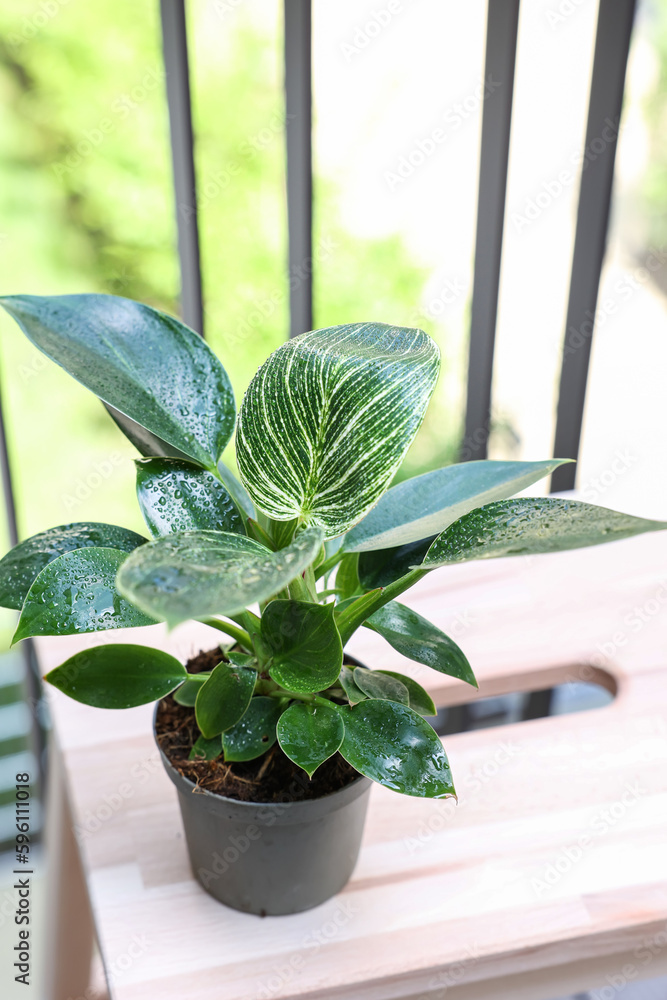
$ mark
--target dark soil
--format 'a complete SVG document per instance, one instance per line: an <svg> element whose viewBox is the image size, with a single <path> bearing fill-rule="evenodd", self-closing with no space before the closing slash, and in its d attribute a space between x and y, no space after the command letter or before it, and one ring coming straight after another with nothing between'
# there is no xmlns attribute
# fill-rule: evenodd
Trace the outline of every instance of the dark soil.
<svg viewBox="0 0 667 1000"><path fill-rule="evenodd" d="M197 788L238 800L265 803L300 801L325 796L346 786L359 776L358 772L337 753L319 767L311 779L283 753L276 742L265 755L250 761L226 763L220 758L214 761L188 760L189 753L200 733L196 723L194 708L182 707L169 695L157 703L156 732L160 748L180 774L194 782ZM189 673L212 670L224 658L219 648L201 652L186 664Z"/></svg>

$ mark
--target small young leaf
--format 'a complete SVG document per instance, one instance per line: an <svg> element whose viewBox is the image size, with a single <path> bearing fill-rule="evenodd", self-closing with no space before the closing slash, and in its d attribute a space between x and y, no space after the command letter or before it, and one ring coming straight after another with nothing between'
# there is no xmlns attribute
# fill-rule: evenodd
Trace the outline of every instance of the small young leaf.
<svg viewBox="0 0 667 1000"><path fill-rule="evenodd" d="M241 612L256 601L264 601L277 593L306 568L318 553L322 538L321 529L305 529L290 546L278 552L271 552L254 540L243 535L218 531L191 531L164 536L141 547L123 565L117 579L118 590L129 600L156 618L165 619L171 627L190 618L196 619L216 615L231 615ZM140 550L143 554L141 559L134 558Z"/></svg>
<svg viewBox="0 0 667 1000"><path fill-rule="evenodd" d="M227 651L226 655L230 662L238 666L248 667L255 666L257 662L256 657L252 655L231 650Z"/></svg>
<svg viewBox="0 0 667 1000"><path fill-rule="evenodd" d="M222 743L225 761L246 761L254 759L265 753L276 741L276 725L283 709L277 698L259 696L253 698L245 714L237 724L222 734Z"/></svg>
<svg viewBox="0 0 667 1000"><path fill-rule="evenodd" d="M271 677L286 689L302 693L314 693L325 689L335 682L340 672L343 655L341 640L333 618L333 607L300 601L274 600L266 608L262 617L262 637L273 653L272 663L269 671Z"/></svg>
<svg viewBox="0 0 667 1000"><path fill-rule="evenodd" d="M205 739L211 739L233 726L241 719L249 705L258 675L256 671L245 667L240 667L222 662L217 665L197 695L195 706L196 723Z"/></svg>
<svg viewBox="0 0 667 1000"><path fill-rule="evenodd" d="M214 760L222 754L222 746L220 734L208 740L201 734L197 739L190 752L189 757L190 760L201 760L210 761Z"/></svg>
<svg viewBox="0 0 667 1000"><path fill-rule="evenodd" d="M389 700L404 704L409 706L409 695L407 687L399 680L389 675L359 667L354 669L354 679L356 684L369 698Z"/></svg>
<svg viewBox="0 0 667 1000"><path fill-rule="evenodd" d="M210 472L193 463L170 458L147 458L137 460L137 495L140 507L150 531L154 537L187 530L210 529L245 534L242 518L228 491Z"/></svg>
<svg viewBox="0 0 667 1000"><path fill-rule="evenodd" d="M421 565L430 568L471 560L560 551L595 545L667 528L667 522L643 519L585 503L561 498L524 498L489 504L467 514L440 534L432 544Z"/></svg>
<svg viewBox="0 0 667 1000"><path fill-rule="evenodd" d="M366 699L367 696L364 693L357 685L354 679L354 671L345 665L342 665L339 681L352 706Z"/></svg>
<svg viewBox="0 0 667 1000"><path fill-rule="evenodd" d="M440 740L430 725L410 708L392 701L368 700L354 707L341 709L345 727L345 736L340 751L343 757L361 773L382 785L400 793L429 798L442 798L455 795L449 764Z"/></svg>
<svg viewBox="0 0 667 1000"><path fill-rule="evenodd" d="M295 702L290 705L280 718L277 727L277 734L280 747L287 756L307 773L310 778L318 767L339 749L343 740L345 729L342 717L336 709L321 705L316 706Z"/></svg>
<svg viewBox="0 0 667 1000"><path fill-rule="evenodd" d="M454 641L429 621L398 602L390 602L375 613L364 623L365 627L374 630L384 638L401 654L417 662L424 664L437 671L457 678L477 687L477 682L466 656Z"/></svg>
<svg viewBox="0 0 667 1000"><path fill-rule="evenodd" d="M375 674L384 674L399 681L406 687L409 697L409 707L423 716L433 716L437 714L437 709L431 697L428 693L420 684L410 677L397 672L382 670L376 670Z"/></svg>
<svg viewBox="0 0 667 1000"><path fill-rule="evenodd" d="M127 557L127 552L109 548L88 547L67 552L50 562L41 572L32 585L24 603L13 643L30 636L49 635L65 635L121 628L152 625L156 622L122 598L115 588L115 578L119 568Z"/></svg>
<svg viewBox="0 0 667 1000"><path fill-rule="evenodd" d="M177 659L162 651L146 646L123 644L104 644L75 654L64 663L47 674L45 679L69 697L90 706L111 709L125 709L155 701L167 695L188 677L185 668Z"/></svg>
<svg viewBox="0 0 667 1000"><path fill-rule="evenodd" d="M118 549L129 553L148 540L131 530L116 526L93 522L79 522L45 530L18 544L0 560L0 606L20 610L32 584L47 564L66 552L88 547L100 547Z"/></svg>
<svg viewBox="0 0 667 1000"><path fill-rule="evenodd" d="M99 294L48 296L9 296L0 301L35 346L101 399L200 464L213 469L232 434L235 422L235 403L229 379L222 365L202 338L179 321L153 308L124 298Z"/></svg>
<svg viewBox="0 0 667 1000"><path fill-rule="evenodd" d="M210 672L201 672L201 673L189 675L182 685L173 693L174 700L179 704L186 707L194 707L196 702L196 698L201 688L210 676Z"/></svg>

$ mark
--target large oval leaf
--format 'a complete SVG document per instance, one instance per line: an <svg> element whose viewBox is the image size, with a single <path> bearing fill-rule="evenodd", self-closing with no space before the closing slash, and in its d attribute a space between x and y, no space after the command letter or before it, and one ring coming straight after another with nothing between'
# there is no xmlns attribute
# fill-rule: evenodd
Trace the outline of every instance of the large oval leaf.
<svg viewBox="0 0 667 1000"><path fill-rule="evenodd" d="M325 689L335 682L342 666L343 654L341 639L333 617L334 605L322 605L306 602L286 600L274 600L266 608L262 616L262 638L273 653L269 674L276 682L288 690L304 693L314 693Z"/></svg>
<svg viewBox="0 0 667 1000"><path fill-rule="evenodd" d="M360 552L406 545L437 534L472 509L513 496L549 474L567 460L552 459L547 461L533 462L483 460L451 465L404 481L390 488L368 514L347 533L344 542L345 550Z"/></svg>
<svg viewBox="0 0 667 1000"><path fill-rule="evenodd" d="M254 759L265 753L276 741L276 725L283 709L279 701L275 698L260 696L253 697L247 710L240 721L221 735L225 761L246 761Z"/></svg>
<svg viewBox="0 0 667 1000"><path fill-rule="evenodd" d="M345 728L341 714L335 708L322 705L307 705L303 703L292 703L281 716L277 726L277 734L280 747L287 756L311 777L317 768L340 748L344 737Z"/></svg>
<svg viewBox="0 0 667 1000"><path fill-rule="evenodd" d="M447 564L487 558L554 552L599 544L667 528L667 522L643 519L573 500L557 498L527 498L494 503L469 513L445 530L432 544L423 561L422 566L433 568Z"/></svg>
<svg viewBox="0 0 667 1000"><path fill-rule="evenodd" d="M46 675L46 680L71 698L91 706L110 709L124 709L134 707L160 699L182 683L187 675L184 666L172 656L162 651L146 646L123 644L105 644L76 654Z"/></svg>
<svg viewBox="0 0 667 1000"><path fill-rule="evenodd" d="M220 362L200 336L177 320L148 306L115 296L96 294L45 296L11 296L0 299L0 303L12 315L35 346L103 400L163 440L206 467L213 469L232 434L235 420L235 404L229 379Z"/></svg>
<svg viewBox="0 0 667 1000"><path fill-rule="evenodd" d="M245 534L243 521L235 503L222 483L208 471L192 463L169 458L149 458L137 460L137 498L147 524L154 537L187 530L210 529Z"/></svg>
<svg viewBox="0 0 667 1000"><path fill-rule="evenodd" d="M130 552L147 541L143 536L122 527L93 522L79 522L45 530L18 544L0 560L0 606L20 610L33 582L46 565L66 552L86 547L106 547Z"/></svg>
<svg viewBox="0 0 667 1000"><path fill-rule="evenodd" d="M384 638L400 653L410 659L428 666L437 671L462 680L476 687L478 686L472 669L464 653L452 639L426 619L404 605L394 601L389 603L369 617L364 624L367 628L374 630Z"/></svg>
<svg viewBox="0 0 667 1000"><path fill-rule="evenodd" d="M207 739L211 739L236 724L243 716L250 702L258 675L256 670L223 662L216 666L208 679L200 689L196 699L195 712L197 723L202 734Z"/></svg>
<svg viewBox="0 0 667 1000"><path fill-rule="evenodd" d="M191 618L237 614L255 602L264 601L281 590L311 563L319 551L322 539L322 530L315 528L303 531L291 545L277 552L270 552L263 545L243 535L213 531L191 531L165 536L147 544L128 557L117 577L119 592L148 614L167 621L171 626ZM134 558L140 551L144 554L141 559Z"/></svg>
<svg viewBox="0 0 667 1000"><path fill-rule="evenodd" d="M123 599L116 589L115 580L119 568L128 556L126 552L115 549L88 547L65 553L48 564L33 582L25 601L12 643L31 636L48 635L65 635L156 624L154 620Z"/></svg>
<svg viewBox="0 0 667 1000"><path fill-rule="evenodd" d="M289 341L273 353L251 381L240 410L237 437L237 459L241 476L256 506L278 521L302 517L309 523L322 525L328 538L343 533L375 503L387 487L421 423L438 374L439 353L436 345L423 331L368 323L339 326L304 334Z"/></svg>
<svg viewBox="0 0 667 1000"><path fill-rule="evenodd" d="M361 773L382 785L400 793L429 798L441 798L455 795L449 763L441 742L432 727L409 707L391 701L367 699L354 707L341 710L345 725L345 735L340 751L343 757Z"/></svg>

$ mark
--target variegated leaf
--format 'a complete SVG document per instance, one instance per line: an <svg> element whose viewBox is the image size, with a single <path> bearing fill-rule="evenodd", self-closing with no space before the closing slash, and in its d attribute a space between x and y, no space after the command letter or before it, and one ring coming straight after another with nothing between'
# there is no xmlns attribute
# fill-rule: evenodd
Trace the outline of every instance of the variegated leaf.
<svg viewBox="0 0 667 1000"><path fill-rule="evenodd" d="M436 344L421 330L366 323L346 325L310 332L288 342L275 351L251 381L240 411L237 434L237 459L241 477L256 506L278 521L302 517L307 523L323 527L327 538L342 534L364 515L385 491L420 426L438 374L439 354Z"/></svg>

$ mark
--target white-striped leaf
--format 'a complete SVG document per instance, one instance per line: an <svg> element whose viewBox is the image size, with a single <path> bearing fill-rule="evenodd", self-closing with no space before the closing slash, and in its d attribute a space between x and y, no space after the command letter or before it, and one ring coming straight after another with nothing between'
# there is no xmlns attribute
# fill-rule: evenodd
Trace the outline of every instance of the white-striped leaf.
<svg viewBox="0 0 667 1000"><path fill-rule="evenodd" d="M188 531L164 536L141 547L144 553L143 559L133 559L134 553L123 563L117 578L118 589L122 595L149 615L166 621L172 626L188 619L196 619L213 615L230 615L238 613L257 601L264 601L281 590L311 563L319 551L322 540L322 531L315 527L303 531L290 546L273 553L255 540L243 535L217 531Z"/></svg>
<svg viewBox="0 0 667 1000"><path fill-rule="evenodd" d="M469 511L495 501L513 496L544 477L563 464L563 459L533 462L481 460L451 465L404 481L390 488L368 514L347 533L343 547L349 552L361 552L402 546L437 534Z"/></svg>
<svg viewBox="0 0 667 1000"><path fill-rule="evenodd" d="M379 324L351 324L310 332L288 342L275 351L251 381L240 410L237 434L237 457L241 478L257 507L278 521L297 517L323 527L328 538L345 532L375 504L393 477L421 423L438 374L439 354L436 344L422 331Z"/></svg>
<svg viewBox="0 0 667 1000"><path fill-rule="evenodd" d="M450 526L435 539L421 565L430 568L471 560L561 551L599 544L667 528L667 522L643 519L585 503L561 498L525 498L493 503L469 513Z"/></svg>

